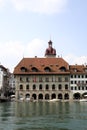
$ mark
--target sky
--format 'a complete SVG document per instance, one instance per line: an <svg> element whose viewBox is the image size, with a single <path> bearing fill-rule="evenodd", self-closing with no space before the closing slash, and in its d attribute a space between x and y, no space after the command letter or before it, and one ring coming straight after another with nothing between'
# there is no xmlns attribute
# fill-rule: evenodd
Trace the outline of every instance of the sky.
<svg viewBox="0 0 87 130"><path fill-rule="evenodd" d="M48 41L51 39L53 43L53 48L55 48L57 53L57 56L63 57L70 65L73 64L87 64L87 12L87 0L0 0L0 64L1 64L7 68L12 72L13 72L14 68L20 61L23 57L44 57L45 51L48 46Z"/></svg>

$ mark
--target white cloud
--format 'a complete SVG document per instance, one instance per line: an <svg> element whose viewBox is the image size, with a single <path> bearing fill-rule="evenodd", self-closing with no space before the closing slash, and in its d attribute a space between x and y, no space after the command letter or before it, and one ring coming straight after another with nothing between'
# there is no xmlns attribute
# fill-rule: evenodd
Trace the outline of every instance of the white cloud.
<svg viewBox="0 0 87 130"><path fill-rule="evenodd" d="M69 0L11 0L11 1L17 10L22 11L23 10L31 12L41 13L46 14L50 14L59 13L64 10L67 4L67 1Z"/></svg>
<svg viewBox="0 0 87 130"><path fill-rule="evenodd" d="M34 39L28 43L24 44L22 42L14 41L16 42L11 41L4 43L0 43L0 63L6 67L7 68L9 68L11 72L12 72L14 68L20 61L23 57L36 57L34 56L40 57L44 57L45 51L45 50L48 46L47 42L44 41L40 39ZM70 64L74 64L72 65L79 64L83 64L87 63L87 56L83 56L79 57L72 54L69 54L69 55L62 57Z"/></svg>
<svg viewBox="0 0 87 130"><path fill-rule="evenodd" d="M70 54L64 57L64 58L68 63L73 65L77 64L80 65L85 64L83 65L87 64L87 56L83 56L79 57L74 55L75 54Z"/></svg>
<svg viewBox="0 0 87 130"><path fill-rule="evenodd" d="M0 7L3 7L5 3L5 0L0 0Z"/></svg>
<svg viewBox="0 0 87 130"><path fill-rule="evenodd" d="M39 56L43 57L44 55L45 48L47 43L45 43L45 41L39 39L35 39L30 42L25 44L21 43L23 42L14 41L16 42L11 41L4 43L0 43L0 63L5 66L5 67L10 69L11 73L12 72L14 68L20 61L23 57L33 57L37 56L41 57Z"/></svg>

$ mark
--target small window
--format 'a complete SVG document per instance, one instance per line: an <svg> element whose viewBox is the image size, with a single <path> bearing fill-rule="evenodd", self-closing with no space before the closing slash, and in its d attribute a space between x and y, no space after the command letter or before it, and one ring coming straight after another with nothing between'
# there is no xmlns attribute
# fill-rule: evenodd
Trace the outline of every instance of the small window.
<svg viewBox="0 0 87 130"><path fill-rule="evenodd" d="M68 90L68 85L66 83L65 88L65 90Z"/></svg>
<svg viewBox="0 0 87 130"><path fill-rule="evenodd" d="M29 90L29 85L26 85L26 89Z"/></svg>
<svg viewBox="0 0 87 130"><path fill-rule="evenodd" d="M52 85L52 90L55 90L55 84Z"/></svg>
<svg viewBox="0 0 87 130"><path fill-rule="evenodd" d="M44 70L46 71L44 72L50 72L52 70L48 67L47 66Z"/></svg>
<svg viewBox="0 0 87 130"><path fill-rule="evenodd" d="M46 90L49 90L49 86L50 85L46 84Z"/></svg>
<svg viewBox="0 0 87 130"><path fill-rule="evenodd" d="M61 90L62 89L62 85L60 84L59 83L58 89Z"/></svg>
<svg viewBox="0 0 87 130"><path fill-rule="evenodd" d="M20 85L20 90L23 90L23 85Z"/></svg>

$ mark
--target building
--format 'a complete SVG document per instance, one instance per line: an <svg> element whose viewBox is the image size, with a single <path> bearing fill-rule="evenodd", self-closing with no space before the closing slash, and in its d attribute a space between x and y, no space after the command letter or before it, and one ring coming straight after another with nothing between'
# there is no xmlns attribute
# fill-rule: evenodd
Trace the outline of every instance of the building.
<svg viewBox="0 0 87 130"><path fill-rule="evenodd" d="M0 97L5 96L7 97L8 96L9 88L9 77L10 73L9 70L2 65L0 65Z"/></svg>
<svg viewBox="0 0 87 130"><path fill-rule="evenodd" d="M61 57L56 57L56 50L52 47L52 43L51 39L48 43L48 47L45 52L45 57L41 58L36 57L36 56L33 58L23 58L14 69L15 83L16 89L15 93L16 95L16 99L18 100L20 99L27 100L27 98L33 99L36 100L49 100L53 99L66 100L78 99L82 97L82 95L86 95L87 89L86 85L87 83L87 67L83 65L83 66L74 65L70 65ZM84 91L83 88L83 80L84 82Z"/></svg>

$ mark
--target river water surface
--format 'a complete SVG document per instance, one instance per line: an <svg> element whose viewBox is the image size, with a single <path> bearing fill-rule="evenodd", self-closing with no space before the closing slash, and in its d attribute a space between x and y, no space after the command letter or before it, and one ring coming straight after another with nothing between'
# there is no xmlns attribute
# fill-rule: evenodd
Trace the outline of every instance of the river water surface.
<svg viewBox="0 0 87 130"><path fill-rule="evenodd" d="M0 103L0 130L87 130L87 102L50 102L29 102L10 102L8 103Z"/></svg>

